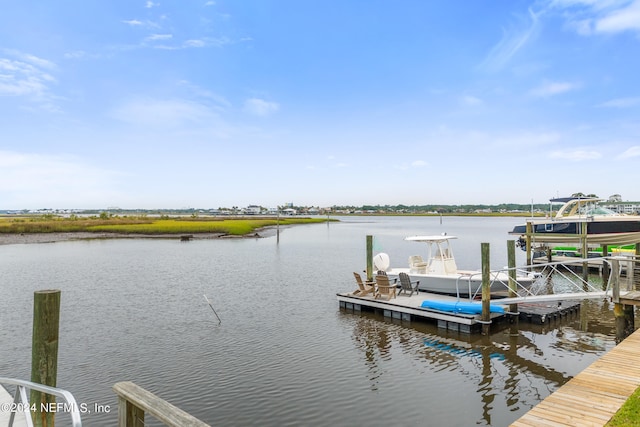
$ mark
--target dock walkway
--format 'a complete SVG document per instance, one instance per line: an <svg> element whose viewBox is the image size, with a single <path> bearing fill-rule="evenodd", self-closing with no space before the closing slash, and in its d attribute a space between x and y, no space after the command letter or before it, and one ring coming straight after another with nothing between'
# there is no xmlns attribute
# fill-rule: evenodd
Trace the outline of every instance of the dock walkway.
<svg viewBox="0 0 640 427"><path fill-rule="evenodd" d="M640 328L599 359L581 372L511 425L512 427L567 426L604 426L613 416L640 385Z"/></svg>

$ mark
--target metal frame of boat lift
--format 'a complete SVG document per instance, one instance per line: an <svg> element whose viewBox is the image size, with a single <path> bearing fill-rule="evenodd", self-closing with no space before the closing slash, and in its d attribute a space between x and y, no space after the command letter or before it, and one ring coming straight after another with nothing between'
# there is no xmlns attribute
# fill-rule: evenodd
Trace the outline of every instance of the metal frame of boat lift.
<svg viewBox="0 0 640 427"><path fill-rule="evenodd" d="M495 301L501 304L514 304L526 302L539 302L555 300L559 298L568 299L602 298L612 296L612 275L609 276L606 286L598 288L568 266L574 266L582 268L588 263L593 261L593 258L576 258L574 259L519 267L515 269L525 272L535 272L540 275L532 287L528 289L518 284L514 297L499 298ZM625 269L621 268L613 269L613 263L638 263L637 256L612 256L597 258L608 265L611 272L616 271L620 274L626 269L628 279L632 276L633 269L631 265L627 265ZM549 293L549 279L556 274L563 278L570 292L556 293ZM498 277L497 272L507 272L514 269L504 269L491 272L492 277ZM477 297L480 290L476 290L472 297ZM508 283L501 282L505 285L505 290L509 289Z"/></svg>

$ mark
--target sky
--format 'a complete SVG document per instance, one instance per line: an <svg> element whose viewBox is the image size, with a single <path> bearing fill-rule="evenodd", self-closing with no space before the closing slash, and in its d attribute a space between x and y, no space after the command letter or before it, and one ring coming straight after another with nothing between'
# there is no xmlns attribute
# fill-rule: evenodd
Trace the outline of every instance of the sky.
<svg viewBox="0 0 640 427"><path fill-rule="evenodd" d="M640 163L640 0L303 0L75 0L0 0L0 209L209 208L255 205L274 207L292 203L297 206L545 203L551 198L581 192L607 198L615 193L630 201L640 201L640 187L636 184Z"/></svg>

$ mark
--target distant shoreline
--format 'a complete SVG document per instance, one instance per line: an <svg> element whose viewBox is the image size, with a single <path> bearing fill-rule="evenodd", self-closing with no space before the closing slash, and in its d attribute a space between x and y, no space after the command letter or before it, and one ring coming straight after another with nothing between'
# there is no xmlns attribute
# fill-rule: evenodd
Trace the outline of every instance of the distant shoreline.
<svg viewBox="0 0 640 427"><path fill-rule="evenodd" d="M242 238L259 238L268 237L276 233L275 228L267 227L245 235L232 235L221 233L158 234L120 233L92 232L62 232L40 233L0 233L0 246L5 245L31 244L42 243L52 243L70 241L120 239L163 239L180 241L183 235L190 236L189 240L235 239Z"/></svg>

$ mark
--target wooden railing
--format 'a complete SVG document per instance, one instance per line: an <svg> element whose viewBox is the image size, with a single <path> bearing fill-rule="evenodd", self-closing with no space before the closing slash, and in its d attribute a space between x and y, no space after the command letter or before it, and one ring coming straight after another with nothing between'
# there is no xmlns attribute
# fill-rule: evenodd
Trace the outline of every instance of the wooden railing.
<svg viewBox="0 0 640 427"><path fill-rule="evenodd" d="M117 382L113 387L114 392L118 395L119 406L118 409L118 427L143 427L145 414L147 413L166 425L172 427L210 427L210 426L182 410L132 382Z"/></svg>

